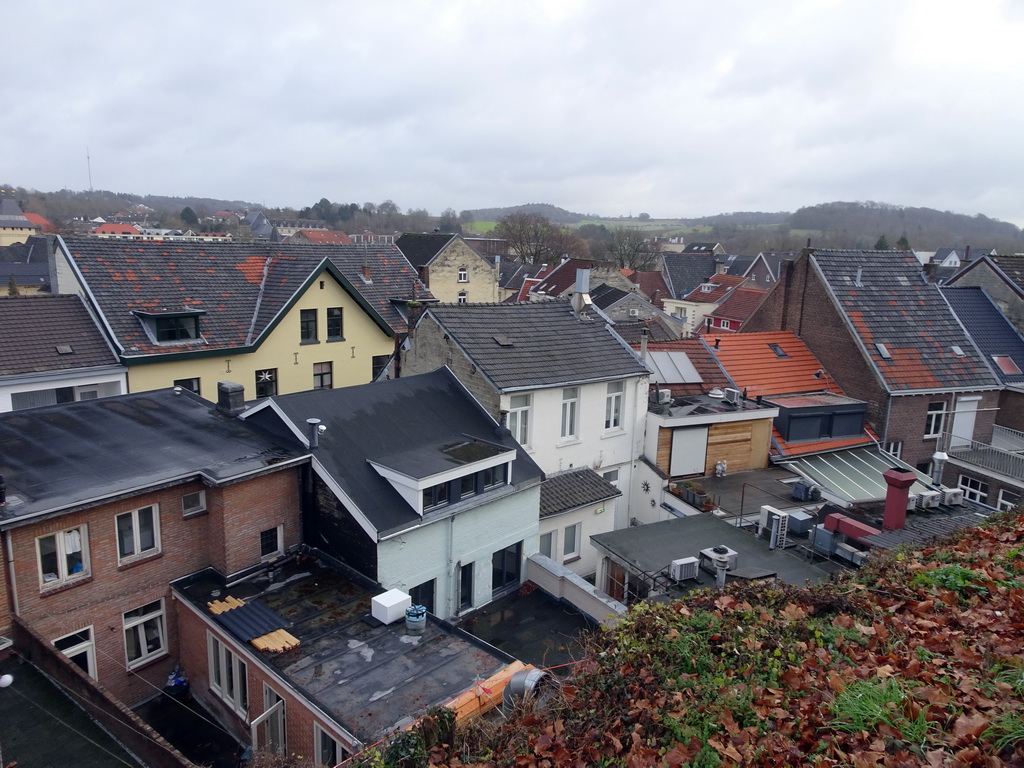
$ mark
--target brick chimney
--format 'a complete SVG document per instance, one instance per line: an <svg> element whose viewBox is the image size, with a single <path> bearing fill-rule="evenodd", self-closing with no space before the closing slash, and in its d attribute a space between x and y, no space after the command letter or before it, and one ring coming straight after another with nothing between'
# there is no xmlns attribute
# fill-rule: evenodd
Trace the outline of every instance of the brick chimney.
<svg viewBox="0 0 1024 768"><path fill-rule="evenodd" d="M233 416L241 413L245 408L244 393L244 386L240 384L232 382L218 382L217 388L218 394L217 409L229 415Z"/></svg>
<svg viewBox="0 0 1024 768"><path fill-rule="evenodd" d="M883 473L883 477L888 485L883 516L883 530L898 530L905 528L905 522L910 488L917 478L915 473L898 468L892 468Z"/></svg>

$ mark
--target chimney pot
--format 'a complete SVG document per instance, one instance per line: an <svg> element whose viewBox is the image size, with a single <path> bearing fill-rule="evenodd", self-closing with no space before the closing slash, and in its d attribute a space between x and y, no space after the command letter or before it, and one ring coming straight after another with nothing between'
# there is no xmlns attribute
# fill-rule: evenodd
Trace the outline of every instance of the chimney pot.
<svg viewBox="0 0 1024 768"><path fill-rule="evenodd" d="M309 443L309 448L314 449L318 448L319 442L319 436L320 432L319 427L321 423L321 420L316 418L308 418L306 422L308 426L308 430L307 434Z"/></svg>
<svg viewBox="0 0 1024 768"><path fill-rule="evenodd" d="M905 522L910 488L917 479L916 473L898 467L894 467L882 473L888 487L885 502L883 521L883 530L899 530L905 527Z"/></svg>

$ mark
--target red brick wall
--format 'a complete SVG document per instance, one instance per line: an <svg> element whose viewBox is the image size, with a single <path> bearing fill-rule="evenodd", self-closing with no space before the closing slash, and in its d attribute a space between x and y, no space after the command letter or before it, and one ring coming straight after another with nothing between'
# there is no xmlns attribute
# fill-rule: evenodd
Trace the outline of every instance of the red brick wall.
<svg viewBox="0 0 1024 768"><path fill-rule="evenodd" d="M92 625L99 681L123 701L132 705L156 693L179 654L175 611L171 609L168 582L210 565L217 567L224 563L235 570L259 563L259 531L283 522L286 544L298 542L298 472L292 468L222 488L205 488L209 513L186 518L182 517L181 495L203 488L199 482L184 484L9 530L13 548L19 616L48 641ZM80 525L87 525L90 575L55 589L41 589L36 540L40 536L59 532ZM129 672L126 668L123 622L123 613L159 599L164 598L168 655ZM161 553L126 565L118 565L115 516L151 504L159 505Z"/></svg>
<svg viewBox="0 0 1024 768"><path fill-rule="evenodd" d="M12 631L11 620L11 608L9 600L8 565L7 553L4 536L0 534L0 636L10 639Z"/></svg>

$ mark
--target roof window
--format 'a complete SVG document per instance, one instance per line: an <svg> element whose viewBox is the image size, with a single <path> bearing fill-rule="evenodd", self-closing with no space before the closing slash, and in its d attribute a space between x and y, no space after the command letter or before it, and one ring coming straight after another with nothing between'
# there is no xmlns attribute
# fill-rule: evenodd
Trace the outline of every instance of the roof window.
<svg viewBox="0 0 1024 768"><path fill-rule="evenodd" d="M771 343L768 345L770 348L778 358L788 358L790 357L782 348L779 344L775 343Z"/></svg>
<svg viewBox="0 0 1024 768"><path fill-rule="evenodd" d="M892 356L885 344L880 342L876 342L874 346L882 358L887 360L892 358Z"/></svg>
<svg viewBox="0 0 1024 768"><path fill-rule="evenodd" d="M991 357L1001 372L1006 375L1021 375L1022 371L1018 364L1008 355L994 355Z"/></svg>

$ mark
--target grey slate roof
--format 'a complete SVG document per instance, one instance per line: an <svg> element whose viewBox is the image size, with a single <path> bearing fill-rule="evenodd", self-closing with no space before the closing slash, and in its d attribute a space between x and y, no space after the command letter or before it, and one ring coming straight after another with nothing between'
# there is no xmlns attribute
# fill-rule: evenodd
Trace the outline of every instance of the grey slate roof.
<svg viewBox="0 0 1024 768"><path fill-rule="evenodd" d="M208 402L190 393L165 389L0 414L0 472L8 487L8 505L0 516L1 521L37 513L70 509L165 483L202 475L215 484L278 464L283 460L303 456L306 452L287 448L237 419L222 415Z"/></svg>
<svg viewBox="0 0 1024 768"><path fill-rule="evenodd" d="M340 273L393 334L404 332L407 324L396 304L415 298L421 300L433 298L418 280L415 271L395 245L374 244L285 244L230 242L203 243L109 240L97 238L66 238L67 248L111 329L126 358L160 354L239 348L258 343L326 259ZM154 344L133 311L180 311L184 309L206 311L199 322L205 343ZM364 266L370 270L370 282L361 277Z"/></svg>
<svg viewBox="0 0 1024 768"><path fill-rule="evenodd" d="M703 254L679 253L664 253L663 257L664 269L666 280L672 293L672 298L680 299L716 273L715 261L722 258L711 253Z"/></svg>
<svg viewBox="0 0 1024 768"><path fill-rule="evenodd" d="M542 471L506 430L500 430L497 424L467 392L447 368L441 368L431 373L333 390L315 390L268 398L304 436L307 418L318 418L327 429L314 452L316 459L381 534L420 524L420 516L369 463L368 459L384 462L412 447L435 450L472 437L518 451L513 463L512 484L516 486L540 482ZM269 428L273 419L271 408L265 407L246 418Z"/></svg>
<svg viewBox="0 0 1024 768"><path fill-rule="evenodd" d="M549 476L541 486L540 501L540 517L546 517L573 510L585 505L599 502L622 495L620 490L605 480L592 469L587 467Z"/></svg>
<svg viewBox="0 0 1024 768"><path fill-rule="evenodd" d="M575 318L568 301L553 300L516 304L441 304L429 308L419 322L431 317L449 333L455 342L498 390L539 388L644 375L649 373L635 354L619 340L603 321Z"/></svg>
<svg viewBox="0 0 1024 768"><path fill-rule="evenodd" d="M968 330L975 343L988 360L993 363L993 369L1004 383L1024 384L1024 373L1012 374L1003 373L991 358L995 355L1005 355L1010 357L1020 370L1024 372L1024 339L981 287L942 287L942 292L962 323Z"/></svg>
<svg viewBox="0 0 1024 768"><path fill-rule="evenodd" d="M8 198L4 198L0 200L0 227L19 228L34 228L31 222L25 217L23 212L15 200Z"/></svg>
<svg viewBox="0 0 1024 768"><path fill-rule="evenodd" d="M48 371L67 370L118 365L119 361L89 314L81 299L74 295L31 295L0 298L0 376L12 376ZM60 354L58 347L70 347L72 352ZM4 267L21 265L0 265L0 274Z"/></svg>
<svg viewBox="0 0 1024 768"><path fill-rule="evenodd" d="M456 235L449 233L405 233L398 238L395 243L412 265L417 268L427 265Z"/></svg>
<svg viewBox="0 0 1024 768"><path fill-rule="evenodd" d="M591 299L595 305L602 309L606 309L628 295L630 293L605 283L603 283L590 291Z"/></svg>
<svg viewBox="0 0 1024 768"><path fill-rule="evenodd" d="M943 297L939 287L922 279L921 266L913 254L894 251L842 251L816 250L810 257L825 281L836 303L889 392L938 391L960 388L994 388L1000 386L998 381ZM890 357L885 357L878 344L882 344ZM963 354L958 356L953 346L959 347Z"/></svg>

